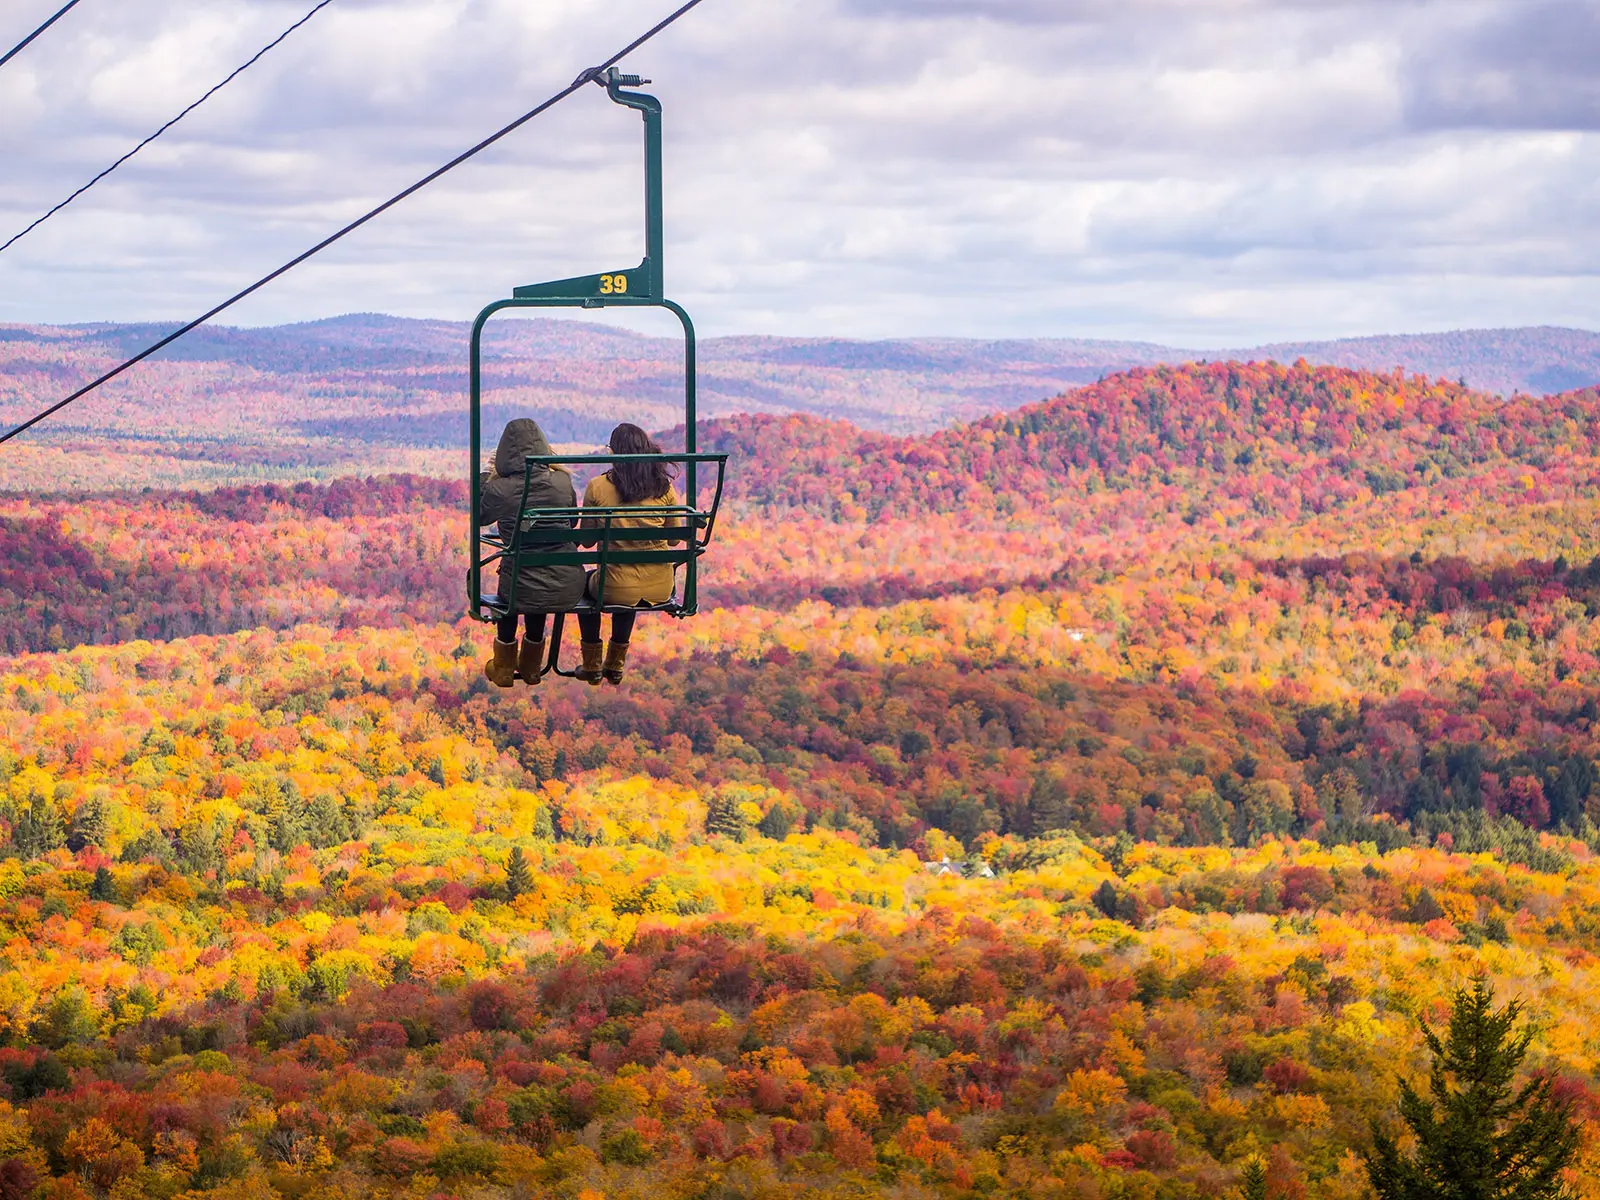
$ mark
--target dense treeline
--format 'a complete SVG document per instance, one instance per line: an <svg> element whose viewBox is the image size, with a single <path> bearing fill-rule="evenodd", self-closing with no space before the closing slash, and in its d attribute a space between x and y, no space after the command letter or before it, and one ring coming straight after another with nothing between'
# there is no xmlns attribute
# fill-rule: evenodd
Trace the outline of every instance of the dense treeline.
<svg viewBox="0 0 1600 1200"><path fill-rule="evenodd" d="M1600 869L1586 844L1460 821L1428 850L1336 846L1265 835L1251 849L1163 848L1128 837L921 836L918 855L862 846L867 830L826 820L775 778L677 781L691 738L642 759L633 740L563 780L546 778L537 738L508 743L450 629L139 643L17 660L0 679L0 785L10 846L1 862L0 1185L56 1196L527 1194L702 1195L709 1187L776 1196L898 1188L934 1195L1221 1195L1259 1155L1280 1195L1352 1200L1365 1194L1357 1152L1392 1101L1395 1065L1418 1064L1417 1019L1437 1016L1452 984L1483 968L1535 1006L1535 1070L1554 1078L1586 1124L1574 1194L1596 1195L1595 1003ZM1018 680L991 693L935 696L958 709L996 700L990 733L1044 723L1077 702L1055 679ZM919 857L971 858L971 878L929 872ZM833 699L861 682L847 669ZM531 720L545 704L507 706Z"/></svg>
<svg viewBox="0 0 1600 1200"><path fill-rule="evenodd" d="M460 609L458 560L464 559L459 530L446 527L447 513L464 506L465 486L413 475L375 479L226 488L200 493L154 492L135 497L17 505L13 515L0 514L0 649L7 652L144 638L172 638L318 618L384 624L407 618L438 619Z"/></svg>
<svg viewBox="0 0 1600 1200"><path fill-rule="evenodd" d="M1572 456L1592 461L1600 449L1600 395L1592 390L1545 398L1518 397L1508 401L1444 382L1307 365L1217 363L1147 368L1121 373L1035 406L921 438L893 438L810 417L749 416L716 423L703 444L738 455L732 495L753 503L868 515L1040 505L1106 490L1177 487L1195 500L1228 497L1318 513L1360 496L1435 484L1508 462L1542 469Z"/></svg>
<svg viewBox="0 0 1600 1200"><path fill-rule="evenodd" d="M482 719L538 773L554 777L594 760L600 744L621 764L636 747L647 770L677 777L771 782L794 793L815 820L859 830L870 843L911 845L929 825L970 840L991 832L1029 837L1061 828L1187 845L1244 844L1273 833L1364 839L1398 836L1373 826L1374 817L1414 822L1428 814L1469 813L1510 816L1534 828L1562 828L1594 837L1600 820L1600 711L1593 693L1537 693L1492 681L1470 700L1412 693L1354 709L1297 703L1291 695L1226 697L1133 684L1109 684L1074 673L991 669L976 677L950 668L836 666L825 674L777 655L760 665L697 663L691 675L652 670L650 698L576 695L523 721L491 707Z"/></svg>
<svg viewBox="0 0 1600 1200"><path fill-rule="evenodd" d="M1437 555L1388 591L1414 626L1416 586L1431 588L1432 612L1472 608L1486 587L1519 605L1549 605L1569 593L1591 604L1592 579L1578 572L1600 549L1582 536L1599 488L1594 392L1503 402L1448 385L1322 368L1219 364L1120 375L1032 409L923 439L895 438L797 418L742 417L715 426L710 440L736 454L722 544L706 566L709 603L789 607L813 598L868 606L1010 586L1084 586L1163 550L1175 569L1239 574L1230 554L1260 569L1309 579L1313 606L1350 602L1377 543L1401 543L1391 575L1444 518L1461 531L1564 503L1567 537L1541 557L1501 536L1465 555ZM0 649L11 652L141 636L167 638L308 620L355 623L448 619L460 610L465 486L418 476L45 502L14 500L0 510L7 565L0 583ZM1463 576L1433 586L1441 570Z"/></svg>
<svg viewBox="0 0 1600 1200"><path fill-rule="evenodd" d="M346 479L329 482L220 488L204 493L172 493L141 497L141 505L190 507L201 516L223 521L257 523L281 516L283 512L340 520L424 513L435 509L465 508L469 491L465 483L414 475L401 475L374 479Z"/></svg>
<svg viewBox="0 0 1600 1200"><path fill-rule="evenodd" d="M948 835L969 846L996 836L1033 838L1064 830L1175 845L1251 844L1265 837L1298 836L1392 847L1417 842L1499 850L1531 862L1531 829L1561 830L1594 843L1600 816L1600 716L1593 691L1569 682L1536 693L1508 677L1487 680L1468 697L1409 692L1352 707L1315 704L1287 689L1232 694L1099 678L1083 672L992 663L982 670L837 659L828 666L776 645L751 662L726 653L644 663L632 690L550 689L535 700L506 699L482 679L466 629L421 632L363 630L279 643L268 635L80 657L55 677L12 676L3 703L10 735L0 763L14 794L0 805L0 834L18 854L35 855L97 830L115 831L117 847L147 835L198 870L218 868L238 835L287 853L301 841L358 833L421 778L436 784L482 784L499 762L519 787L563 789L599 770L754 797L760 811L739 820L776 834L809 828L846 831L863 844L926 849ZM603 838L602 827L572 804L546 799L548 827L577 842ZM201 799L227 797L235 815L190 827L177 815ZM455 759L429 740L444 730L468 731L485 747ZM292 749L294 769L267 770L262 756Z"/></svg>
<svg viewBox="0 0 1600 1200"><path fill-rule="evenodd" d="M1513 621L1528 607L1568 600L1579 602L1588 616L1600 615L1600 557L1575 566L1563 559L1485 565L1459 556L1427 561L1419 551L1405 558L1379 558L1368 553L1255 563L1256 567L1281 577L1303 579L1313 590L1324 589L1354 607L1385 598L1408 617L1474 611Z"/></svg>
<svg viewBox="0 0 1600 1200"><path fill-rule="evenodd" d="M491 688L480 672L485 632L460 619L463 488L418 477L46 500L11 497L0 511L0 854L0 1200L557 1195L568 1200L893 1195L1128 1200L1267 1194L1277 1200L1366 1200L1361 1157L1455 982L1485 971L1536 1018L1529 1082L1571 1103L1584 1131L1573 1196L1600 1197L1600 1101L1594 1092L1600 923L1600 483L1589 393L1536 406L1390 376L1232 365L1144 373L956 434L910 441L750 418L718 434L751 438L694 622L642 621L626 687Z"/></svg>

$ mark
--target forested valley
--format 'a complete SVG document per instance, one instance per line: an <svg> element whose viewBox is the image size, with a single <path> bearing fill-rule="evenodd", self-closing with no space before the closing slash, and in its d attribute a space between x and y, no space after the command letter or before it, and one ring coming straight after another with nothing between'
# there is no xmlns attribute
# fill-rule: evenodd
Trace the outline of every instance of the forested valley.
<svg viewBox="0 0 1600 1200"><path fill-rule="evenodd" d="M625 685L494 688L482 675L489 630L462 617L466 487L418 473L193 489L41 487L0 495L0 1197L1003 1196L1072 1200L1366 1197L1374 1129L1396 1131L1399 1080L1421 1078L1455 990L1481 976L1533 1019L1527 1066L1580 1126L1570 1194L1600 1195L1600 463L1600 391L1504 399L1438 380L1306 365L1213 363L1132 370L1011 413L906 438L812 416L725 416L701 437L734 457L698 618L642 617Z"/></svg>

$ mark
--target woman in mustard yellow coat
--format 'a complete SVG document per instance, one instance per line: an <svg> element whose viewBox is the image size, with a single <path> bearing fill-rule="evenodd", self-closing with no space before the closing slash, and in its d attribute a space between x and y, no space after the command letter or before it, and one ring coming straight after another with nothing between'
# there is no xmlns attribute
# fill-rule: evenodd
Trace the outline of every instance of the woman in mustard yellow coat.
<svg viewBox="0 0 1600 1200"><path fill-rule="evenodd" d="M584 507L639 509L638 515L612 518L613 527L682 528L682 516L654 511L683 505L665 463L618 462L587 485L583 501ZM612 613L611 641L603 647L601 641L601 613L579 613L582 661L578 677L593 685L621 682L636 614L632 612ZM674 590L674 566L669 563L607 565L604 596L597 595L598 577L591 571L586 594L604 605L650 605L668 602ZM618 455L659 454L664 452L641 427L626 423L616 426L609 439L609 449ZM682 535L618 544L629 549L652 550L668 548L669 541L682 541ZM603 526L603 518L585 518L579 525L591 530Z"/></svg>

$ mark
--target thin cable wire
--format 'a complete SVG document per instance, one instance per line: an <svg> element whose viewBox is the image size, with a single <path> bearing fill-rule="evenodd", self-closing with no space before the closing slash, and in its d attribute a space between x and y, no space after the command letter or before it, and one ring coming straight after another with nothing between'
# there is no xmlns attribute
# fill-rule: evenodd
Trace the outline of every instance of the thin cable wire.
<svg viewBox="0 0 1600 1200"><path fill-rule="evenodd" d="M321 0L313 8L281 34L203 95L117 160L0 246L2 253L108 176L177 124L309 21L333 0Z"/></svg>
<svg viewBox="0 0 1600 1200"><path fill-rule="evenodd" d="M80 2L80 0L70 0L65 5L35 30L0 58L1 68L47 30L57 21Z"/></svg>
<svg viewBox="0 0 1600 1200"><path fill-rule="evenodd" d="M523 115L328 237L185 325L157 341L88 384L1 435L0 445L9 441L225 311L510 134L597 78L599 74L645 44L700 4L703 0L689 0L659 23L593 68L585 70L570 84Z"/></svg>

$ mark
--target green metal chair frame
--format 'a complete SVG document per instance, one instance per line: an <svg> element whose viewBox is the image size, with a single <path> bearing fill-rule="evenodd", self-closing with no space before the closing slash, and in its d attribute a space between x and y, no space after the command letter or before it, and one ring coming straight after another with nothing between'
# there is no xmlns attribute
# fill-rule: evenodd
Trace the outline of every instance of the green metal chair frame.
<svg viewBox="0 0 1600 1200"><path fill-rule="evenodd" d="M677 584L677 568L684 568L682 591L663 603L634 605L608 604L587 598L573 608L554 613L541 675L551 673L571 677L576 673L559 669L560 648L566 612L632 613L653 612L683 618L698 612L697 564L712 540L725 477L727 454L669 455L632 455L526 456L521 513L509 544L491 532L481 534L478 545L490 548L478 563L480 570L504 558L514 564L506 595L479 595L482 620L496 620L516 611L516 595L523 566L570 565L594 567L594 594L604 598L609 569L618 564L671 563ZM609 464L621 461L657 461L716 466L717 478L711 505L703 510L684 505L547 508L529 506L527 501L532 469L539 466ZM623 526L615 522L643 516L663 518L663 526ZM665 548L627 548L630 543L663 542L682 544ZM597 521L599 526L581 528L580 521Z"/></svg>
<svg viewBox="0 0 1600 1200"><path fill-rule="evenodd" d="M629 607L586 601L567 612L659 612L684 619L698 612L698 562L710 544L723 492L727 455L696 453L696 338L692 320L681 306L665 297L662 280L663 245L662 112L659 99L641 92L624 90L650 81L613 70L593 77L616 103L640 112L645 126L645 256L638 267L515 288L512 297L491 303L480 312L471 330L469 374L470 503L467 586L468 612L474 619L491 623L517 611L515 593L521 568L545 565L594 566L597 592L603 598L607 569L616 564L669 563L682 570L681 587L666 604ZM519 520L509 543L477 524L482 485L482 333L491 316L510 308L665 308L679 319L685 338L685 452L655 455L527 456ZM528 506L529 470L535 466L612 464L623 460L683 465L685 502L680 506L640 508L540 508ZM483 593L483 569L508 558L512 566L510 588L506 596ZM554 614L542 674L574 675L558 667L564 612ZM710 507L700 507L698 468L713 465L718 472ZM620 526L616 520L646 515L675 519L679 524L669 528ZM680 543L664 549L629 549L629 544L645 541ZM597 528L578 528L583 518L601 521Z"/></svg>

